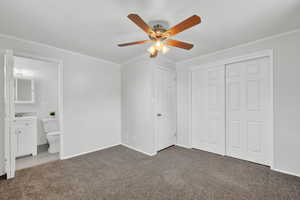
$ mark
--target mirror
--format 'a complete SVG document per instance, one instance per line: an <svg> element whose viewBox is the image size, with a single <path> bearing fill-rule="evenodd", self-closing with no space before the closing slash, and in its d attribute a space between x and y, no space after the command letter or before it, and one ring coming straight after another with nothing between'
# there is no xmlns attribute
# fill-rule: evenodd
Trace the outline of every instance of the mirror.
<svg viewBox="0 0 300 200"><path fill-rule="evenodd" d="M32 79L16 78L15 79L15 103L34 103L34 82Z"/></svg>

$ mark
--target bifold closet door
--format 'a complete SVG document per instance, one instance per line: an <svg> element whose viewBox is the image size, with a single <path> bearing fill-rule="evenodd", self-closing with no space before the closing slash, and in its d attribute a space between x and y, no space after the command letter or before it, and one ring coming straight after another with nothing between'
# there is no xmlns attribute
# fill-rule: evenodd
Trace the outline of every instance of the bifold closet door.
<svg viewBox="0 0 300 200"><path fill-rule="evenodd" d="M192 84L191 82L192 88L191 94L192 106L191 110L192 118L192 147L199 149L224 155L225 153L225 79L224 81L225 73L225 65L212 67L196 69L192 71Z"/></svg>
<svg viewBox="0 0 300 200"><path fill-rule="evenodd" d="M262 164L269 165L269 154L268 150L270 146L270 129L271 89L270 80L271 76L270 69L270 61L269 57L257 59L226 65L226 70L227 116L227 132L226 136L227 140L227 155L238 158Z"/></svg>
<svg viewBox="0 0 300 200"><path fill-rule="evenodd" d="M176 85L175 72L167 69L157 68L155 76L156 106L156 132L157 138L156 142L157 150L158 151L173 145L176 143Z"/></svg>

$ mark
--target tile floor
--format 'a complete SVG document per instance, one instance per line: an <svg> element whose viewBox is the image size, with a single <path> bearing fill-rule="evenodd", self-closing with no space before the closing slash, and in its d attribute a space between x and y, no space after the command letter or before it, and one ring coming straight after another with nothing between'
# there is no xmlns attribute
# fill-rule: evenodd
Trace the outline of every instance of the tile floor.
<svg viewBox="0 0 300 200"><path fill-rule="evenodd" d="M38 147L38 152L37 156L27 156L21 157L16 159L16 170L24 169L27 168L43 164L47 163L52 161L59 160L59 153L52 154L48 153L48 145L42 145Z"/></svg>

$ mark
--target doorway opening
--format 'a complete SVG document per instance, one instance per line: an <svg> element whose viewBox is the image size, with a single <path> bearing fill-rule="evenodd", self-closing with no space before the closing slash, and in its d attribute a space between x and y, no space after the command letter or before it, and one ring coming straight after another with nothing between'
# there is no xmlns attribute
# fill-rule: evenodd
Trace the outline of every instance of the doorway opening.
<svg viewBox="0 0 300 200"><path fill-rule="evenodd" d="M8 178L14 178L16 170L27 168L57 160L61 158L63 146L62 137L63 133L62 118L62 62L49 59L33 56L18 54L14 54L9 50L5 56L5 105L6 109L5 138L5 167Z"/></svg>
<svg viewBox="0 0 300 200"><path fill-rule="evenodd" d="M167 68L161 67L157 67L155 70L155 125L156 129L155 133L156 141L155 140L156 146L156 153L176 144L177 137L176 134L177 129L176 122L177 115L176 110L176 75L175 71Z"/></svg>

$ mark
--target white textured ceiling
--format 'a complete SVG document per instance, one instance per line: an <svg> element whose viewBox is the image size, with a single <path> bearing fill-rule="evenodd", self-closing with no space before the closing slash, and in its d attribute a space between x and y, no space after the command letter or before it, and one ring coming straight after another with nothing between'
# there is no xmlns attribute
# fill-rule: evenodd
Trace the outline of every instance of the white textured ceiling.
<svg viewBox="0 0 300 200"><path fill-rule="evenodd" d="M120 48L116 45L121 42L127 42L147 39L146 34L142 31L126 17L130 13L137 13L146 21L160 19L169 21L171 26L194 14L201 16L203 23L178 35L173 38L192 43L196 46L190 51L173 48L164 56L175 61L179 61L262 38L300 28L300 0L294 0L80 0L0 0L0 33L14 36L25 39L43 43L57 47L120 63L144 53L149 46L148 44Z"/></svg>

